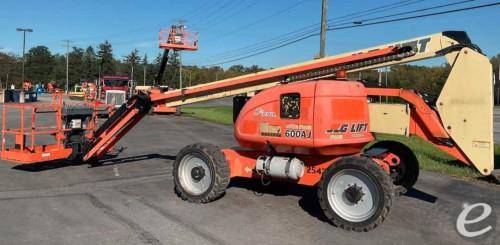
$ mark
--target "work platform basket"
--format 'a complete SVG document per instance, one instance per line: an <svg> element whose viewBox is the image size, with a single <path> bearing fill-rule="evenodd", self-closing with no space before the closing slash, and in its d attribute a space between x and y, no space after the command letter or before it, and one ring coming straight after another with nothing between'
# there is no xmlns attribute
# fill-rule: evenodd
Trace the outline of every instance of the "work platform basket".
<svg viewBox="0 0 500 245"><path fill-rule="evenodd" d="M188 31L182 26L173 26L169 29L164 28L160 29L159 36L159 47L163 49L182 50L194 51L198 49L198 32L192 32Z"/></svg>

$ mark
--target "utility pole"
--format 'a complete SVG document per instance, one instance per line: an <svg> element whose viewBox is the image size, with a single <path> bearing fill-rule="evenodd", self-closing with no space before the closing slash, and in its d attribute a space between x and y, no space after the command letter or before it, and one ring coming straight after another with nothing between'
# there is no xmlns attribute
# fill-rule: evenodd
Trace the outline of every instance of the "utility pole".
<svg viewBox="0 0 500 245"><path fill-rule="evenodd" d="M131 80L133 83L134 79L134 65L132 65L131 68Z"/></svg>
<svg viewBox="0 0 500 245"><path fill-rule="evenodd" d="M33 29L29 28L17 28L16 30L19 32L23 32L23 48L22 65L22 77L21 81L22 83L24 82L25 66L25 55L26 37L26 32L33 32Z"/></svg>
<svg viewBox="0 0 500 245"><path fill-rule="evenodd" d="M179 51L179 87L182 91L183 87L183 79L182 74L183 76L182 71L182 53L183 52Z"/></svg>
<svg viewBox="0 0 500 245"><path fill-rule="evenodd" d="M66 44L64 45L66 48L66 85L65 90L67 94L69 90L69 53L70 43L73 41L68 40L64 40L62 41Z"/></svg>
<svg viewBox="0 0 500 245"><path fill-rule="evenodd" d="M385 72L385 86L387 89L388 85L388 77L389 67L386 67ZM386 103L388 103L388 96L386 96Z"/></svg>
<svg viewBox="0 0 500 245"><path fill-rule="evenodd" d="M321 24L320 43L320 47L319 58L324 58L325 56L325 44L326 40L327 20L327 0L322 0L322 7Z"/></svg>
<svg viewBox="0 0 500 245"><path fill-rule="evenodd" d="M382 87L382 76L381 69L378 69L378 86L381 87ZM379 103L383 102L382 101L382 96L379 96Z"/></svg>
<svg viewBox="0 0 500 245"><path fill-rule="evenodd" d="M179 88L181 91L182 94L183 85L182 76L182 53L179 49L178 51L179 67ZM180 105L176 107L176 111L175 114L178 115L178 116L182 114L182 110Z"/></svg>
<svg viewBox="0 0 500 245"><path fill-rule="evenodd" d="M132 95L136 84L136 82L134 78L134 66L132 63L131 72L131 78L129 84L129 94Z"/></svg>
<svg viewBox="0 0 500 245"><path fill-rule="evenodd" d="M183 85L182 66L183 66L182 61L182 51L180 50L178 50L179 58L179 88L181 91L182 93ZM183 19L179 19L178 22L178 28L181 28L179 29L184 30L185 26L185 22ZM178 106L176 109L176 113L177 115L181 115L182 111L181 110L181 106Z"/></svg>
<svg viewBox="0 0 500 245"><path fill-rule="evenodd" d="M146 84L146 65L144 65L143 68L143 86L147 85Z"/></svg>

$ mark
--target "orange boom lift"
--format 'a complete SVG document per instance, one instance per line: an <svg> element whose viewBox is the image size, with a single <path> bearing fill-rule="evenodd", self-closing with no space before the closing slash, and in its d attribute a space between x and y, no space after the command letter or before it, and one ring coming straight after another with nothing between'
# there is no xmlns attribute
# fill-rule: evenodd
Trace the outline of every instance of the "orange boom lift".
<svg viewBox="0 0 500 245"><path fill-rule="evenodd" d="M159 86L162 84L164 74L168 60L169 56L169 51L172 50L176 52L184 50L187 51L194 51L198 50L198 34L195 32L191 32L186 29L184 25L181 24L177 25L172 25L170 29L160 29L159 36L159 48L164 50L158 73L155 79ZM158 105L153 108L153 112L158 113L172 113L176 112L176 107L168 107L164 105ZM160 88L154 88L150 91L153 93L160 93L162 92Z"/></svg>
<svg viewBox="0 0 500 245"><path fill-rule="evenodd" d="M334 225L350 230L363 231L372 230L388 216L395 195L414 185L418 178L419 164L413 152L404 144L391 141L382 141L365 148L374 138L376 132L403 135L417 135L466 164L475 167L482 175L489 175L493 170L493 135L492 68L488 60L463 32L450 31L375 47L265 71L162 93L145 93L136 95L118 109L101 126L95 126L95 112L82 105L79 109L62 103L53 104L57 119L57 127L47 133L54 135L58 141L53 145L29 145L26 136L39 134L36 127L16 129L6 129L5 112L9 105L4 105L2 159L22 163L28 163L62 159L89 161L100 159L133 127L143 118L152 107L171 107L237 95L234 99L235 136L240 146L221 150L217 146L201 143L187 146L179 152L174 163L175 190L182 199L198 203L210 202L221 196L232 178L257 178L264 182L279 180L318 188L319 201L324 212ZM416 91L393 88L367 88L362 82L346 79L346 73L367 70L430 58L445 56L452 69L438 99L434 102ZM398 97L402 103L387 104L371 102L378 96ZM14 147L6 147L5 134L16 134ZM167 45L171 43L173 39L167 39ZM253 97L245 96L256 93Z"/></svg>

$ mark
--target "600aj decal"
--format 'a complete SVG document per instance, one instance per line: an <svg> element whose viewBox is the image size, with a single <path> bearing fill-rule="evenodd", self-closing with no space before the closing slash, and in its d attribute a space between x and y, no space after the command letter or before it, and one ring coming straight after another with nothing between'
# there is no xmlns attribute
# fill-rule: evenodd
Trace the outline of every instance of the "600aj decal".
<svg viewBox="0 0 500 245"><path fill-rule="evenodd" d="M286 126L285 135L285 137L298 138L311 138L312 132L312 126L310 125L303 125L291 124Z"/></svg>

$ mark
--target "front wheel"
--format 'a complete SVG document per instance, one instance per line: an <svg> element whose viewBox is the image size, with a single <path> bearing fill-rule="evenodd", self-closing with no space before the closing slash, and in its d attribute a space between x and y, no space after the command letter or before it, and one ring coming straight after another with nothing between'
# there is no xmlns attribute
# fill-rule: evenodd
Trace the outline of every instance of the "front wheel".
<svg viewBox="0 0 500 245"><path fill-rule="evenodd" d="M363 157L345 157L334 163L324 172L318 187L318 195L320 204L327 218L336 226L347 230L362 231L368 231L373 229L383 222L388 215L392 204L392 185L390 177L383 169L370 159Z"/></svg>
<svg viewBox="0 0 500 245"><path fill-rule="evenodd" d="M176 193L184 200L197 203L208 203L220 197L225 191L229 183L230 175L229 167L224 155L219 148L213 145L200 143L186 146L178 154L174 163L173 173Z"/></svg>

